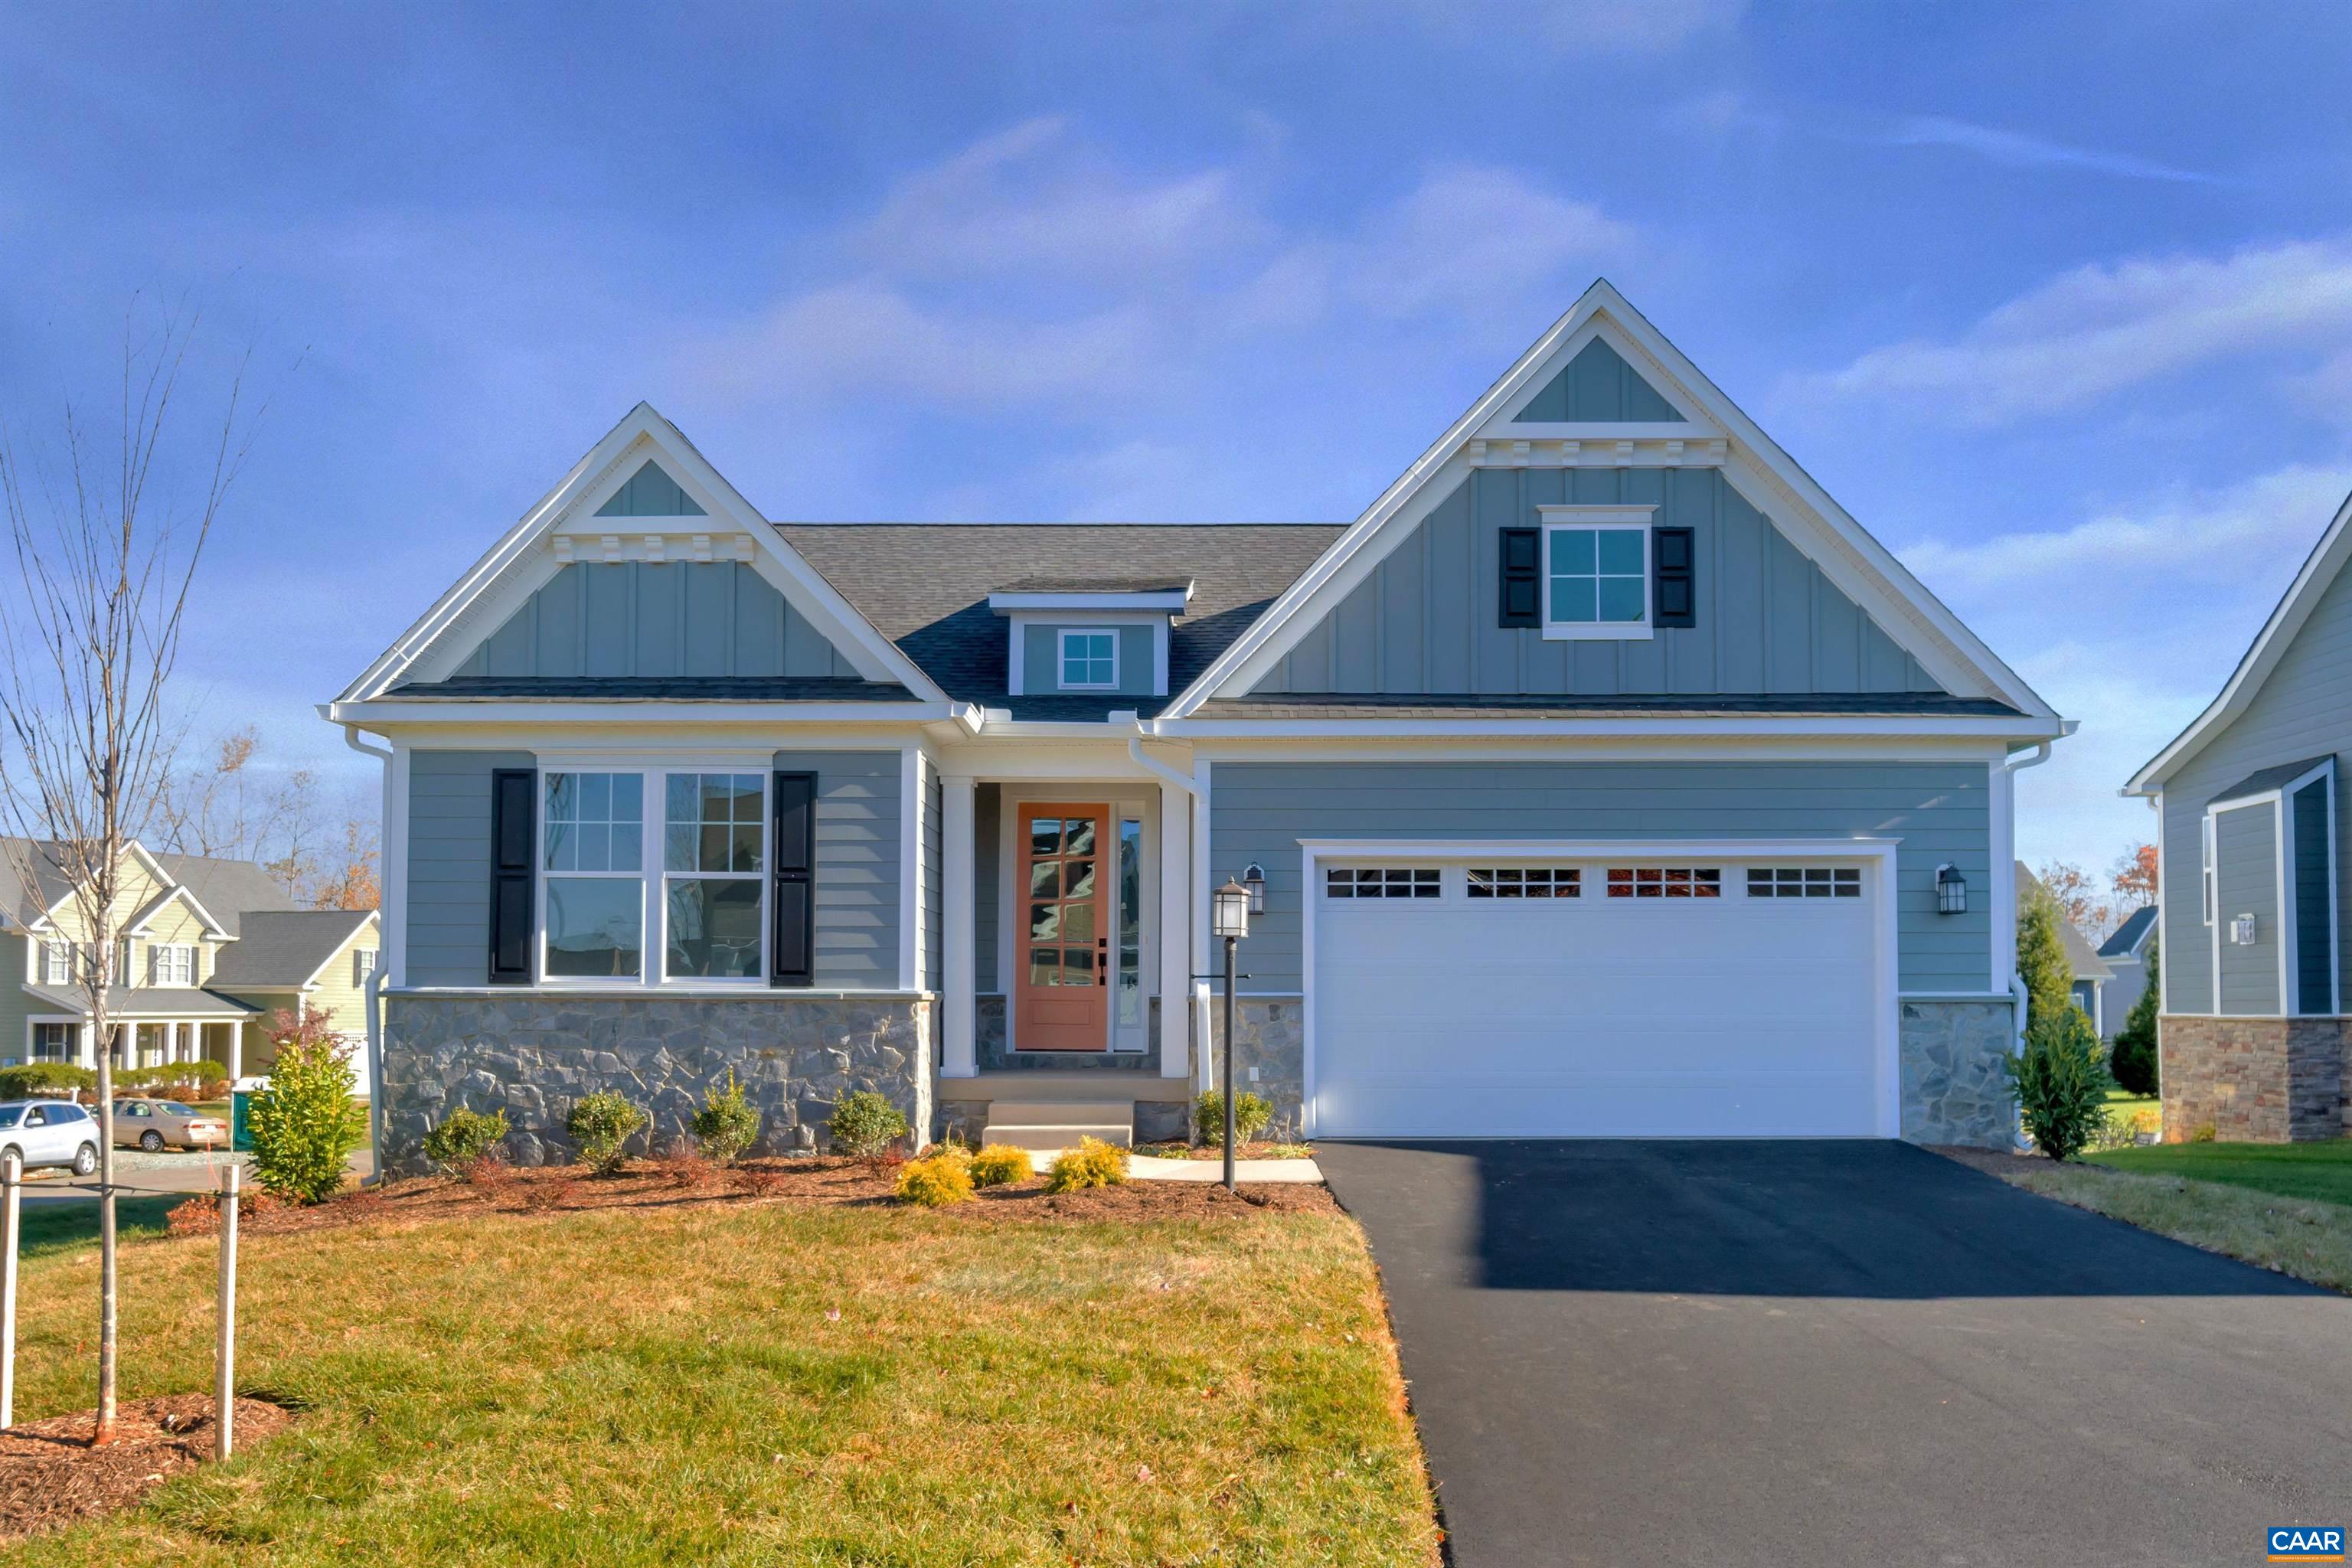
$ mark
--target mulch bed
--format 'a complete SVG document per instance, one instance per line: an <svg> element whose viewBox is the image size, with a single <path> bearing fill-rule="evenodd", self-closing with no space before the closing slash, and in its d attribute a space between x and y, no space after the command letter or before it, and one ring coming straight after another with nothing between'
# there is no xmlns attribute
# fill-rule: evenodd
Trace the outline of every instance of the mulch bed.
<svg viewBox="0 0 2352 1568"><path fill-rule="evenodd" d="M724 1170L695 1159L636 1160L614 1176L593 1176L583 1167L498 1167L472 1183L440 1177L395 1179L376 1189L350 1192L318 1206L292 1207L249 1194L240 1220L240 1236L290 1234L383 1220L422 1221L496 1214L527 1216L593 1210L767 1205L810 1207L895 1206L896 1161L821 1157L748 1160ZM1339 1212L1328 1191L1318 1184L1245 1184L1236 1194L1213 1183L1145 1181L1058 1194L1047 1193L1043 1173L1027 1182L981 1190L973 1202L930 1212L971 1222L1133 1219ZM205 1235L217 1230L216 1199L200 1194L171 1212L173 1235Z"/></svg>
<svg viewBox="0 0 2352 1568"><path fill-rule="evenodd" d="M214 1439L214 1402L210 1395L184 1394L126 1402L118 1407L117 1440L100 1449L88 1447L96 1413L87 1410L0 1429L0 1540L16 1539L134 1505L173 1475L210 1459ZM293 1421L289 1411L268 1402L241 1397L236 1401L235 1443L239 1450L278 1434Z"/></svg>
<svg viewBox="0 0 2352 1568"><path fill-rule="evenodd" d="M1157 1158L1210 1161L1222 1161L1223 1151L1218 1145L1209 1143L1194 1146L1171 1142L1139 1145L1133 1151L1136 1154ZM1237 1146L1236 1160L1312 1159L1312 1152L1301 1152L1308 1147L1297 1142L1244 1142Z"/></svg>

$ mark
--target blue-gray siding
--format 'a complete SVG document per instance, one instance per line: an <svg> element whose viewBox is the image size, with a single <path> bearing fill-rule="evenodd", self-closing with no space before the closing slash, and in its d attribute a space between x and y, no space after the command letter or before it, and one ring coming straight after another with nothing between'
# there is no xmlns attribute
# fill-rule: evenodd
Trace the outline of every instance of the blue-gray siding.
<svg viewBox="0 0 2352 1568"><path fill-rule="evenodd" d="M2164 924L2175 945L2161 965L2165 1012L2191 1015L2214 1012L2210 939L2200 909L2200 824L2205 805L2216 795L2259 770L2334 752L2339 778L2352 769L2352 573L2345 573L2330 584L2245 711L2161 784ZM2352 833L2347 833L2338 799L2336 887L2342 888L2352 872ZM2352 922L2341 922L2338 943L2352 938Z"/></svg>
<svg viewBox="0 0 2352 1568"><path fill-rule="evenodd" d="M494 770L533 767L536 759L528 752L419 751L410 753L406 906L406 984L479 986L488 984L488 912L491 880L491 775Z"/></svg>
<svg viewBox="0 0 2352 1568"><path fill-rule="evenodd" d="M1756 694L1937 691L1939 686L1715 468L1476 468L1257 685L1260 692L1563 694ZM1637 640L1545 640L1539 630L1496 626L1499 530L1540 523L1539 505L1562 504L1654 504L1657 524L1695 529L1696 624Z"/></svg>
<svg viewBox="0 0 2352 1568"><path fill-rule="evenodd" d="M1058 633L1065 629L1112 629L1118 634L1118 695L1152 695L1154 688L1153 628L1150 625L1121 624L1107 628L1098 624L1078 621L1057 626L1030 624L1024 626L1024 686L1027 694L1050 693L1066 689L1060 683Z"/></svg>
<svg viewBox="0 0 2352 1568"><path fill-rule="evenodd" d="M2235 1015L2279 1013L2279 921L2274 805L2264 803L2216 813L2217 914L2223 926L2220 949L2220 1013ZM2230 942L2229 922L2247 912L2255 917L2255 940L2251 945Z"/></svg>
<svg viewBox="0 0 2352 1568"><path fill-rule="evenodd" d="M1217 876L1255 860L1268 874L1267 911L1255 918L1243 956L1255 991L1278 993L1300 990L1301 839L1669 838L1896 838L1900 986L1906 990L1985 992L1990 971L1989 901L1977 897L1966 915L1938 915L1933 884L1937 866L1949 860L1979 889L1990 887L1989 773L1985 764L1909 763L1216 763L1213 769L1211 866Z"/></svg>
<svg viewBox="0 0 2352 1568"><path fill-rule="evenodd" d="M648 458L594 514L600 517L665 517L706 515L703 508L694 501L659 464Z"/></svg>
<svg viewBox="0 0 2352 1568"><path fill-rule="evenodd" d="M993 994L1000 990L997 958L999 941L1000 817L1002 811L1002 785L982 783L975 788L975 896L978 903L974 912L975 989L979 994Z"/></svg>
<svg viewBox="0 0 2352 1568"><path fill-rule="evenodd" d="M923 861L920 888L921 908L921 943L920 983L926 989L938 990L942 986L942 875L943 786L940 773L926 760L922 767L924 781L920 841Z"/></svg>
<svg viewBox="0 0 2352 1568"><path fill-rule="evenodd" d="M2334 1006L2330 947L2331 929L2328 865L2327 783L2322 778L2296 792L2287 802L2292 823L2293 910L2296 938L2296 984L2299 1012L2326 1015Z"/></svg>
<svg viewBox="0 0 2352 1568"><path fill-rule="evenodd" d="M779 752L776 768L818 773L815 984L825 988L892 988L898 984L898 752ZM415 986L486 985L490 875L490 775L493 769L534 767L530 752L418 752L411 753L410 781L407 983Z"/></svg>
<svg viewBox="0 0 2352 1568"><path fill-rule="evenodd" d="M1596 337L1512 416L1516 422L1683 422L1681 414L1609 345Z"/></svg>
<svg viewBox="0 0 2352 1568"><path fill-rule="evenodd" d="M563 677L778 676L854 677L856 668L750 565L736 562L690 563L573 563L565 565L456 670L458 675Z"/></svg>
<svg viewBox="0 0 2352 1568"><path fill-rule="evenodd" d="M2112 957L2108 961L2114 975L2105 984L2103 996L2104 1036L2110 1039L2126 1025L2130 1012L2146 988L2147 967L2144 962Z"/></svg>

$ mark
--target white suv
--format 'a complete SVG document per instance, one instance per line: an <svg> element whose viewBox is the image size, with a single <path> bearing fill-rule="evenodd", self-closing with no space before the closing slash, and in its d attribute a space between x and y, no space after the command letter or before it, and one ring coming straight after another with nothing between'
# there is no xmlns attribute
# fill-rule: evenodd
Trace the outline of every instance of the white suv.
<svg viewBox="0 0 2352 1568"><path fill-rule="evenodd" d="M99 1124L83 1106L62 1099L0 1102L0 1154L12 1148L19 1152L25 1169L66 1166L78 1175L88 1176L96 1171L99 1162Z"/></svg>

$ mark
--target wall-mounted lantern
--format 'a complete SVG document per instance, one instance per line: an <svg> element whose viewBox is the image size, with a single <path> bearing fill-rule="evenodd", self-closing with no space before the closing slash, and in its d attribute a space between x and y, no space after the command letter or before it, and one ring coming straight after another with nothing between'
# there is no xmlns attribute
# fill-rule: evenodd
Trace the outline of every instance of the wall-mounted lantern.
<svg viewBox="0 0 2352 1568"><path fill-rule="evenodd" d="M1251 915L1264 914L1265 907L1265 878L1263 868L1254 862L1246 868L1242 879L1242 884L1248 895L1248 909Z"/></svg>
<svg viewBox="0 0 2352 1568"><path fill-rule="evenodd" d="M1968 889L1964 876L1954 864L1945 862L1937 868L1935 882L1938 912L1947 915L1965 913L1968 906L1967 900Z"/></svg>
<svg viewBox="0 0 2352 1568"><path fill-rule="evenodd" d="M2255 944L2257 938L2256 916L2252 912L2237 914L2230 922L2230 942L2235 945L2251 946Z"/></svg>

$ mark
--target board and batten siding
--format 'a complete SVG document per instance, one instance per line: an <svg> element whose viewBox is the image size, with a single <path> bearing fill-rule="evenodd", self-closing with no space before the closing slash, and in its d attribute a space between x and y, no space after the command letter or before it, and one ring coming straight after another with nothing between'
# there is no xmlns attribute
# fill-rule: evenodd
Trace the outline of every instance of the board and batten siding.
<svg viewBox="0 0 2352 1568"><path fill-rule="evenodd" d="M1255 687L1256 692L1540 695L1935 692L1941 688L1716 468L1526 468L1475 469ZM1559 504L1654 504L1655 525L1695 529L1696 624L1632 640L1545 640L1539 630L1496 626L1500 529L1540 524L1539 506Z"/></svg>
<svg viewBox="0 0 2352 1568"><path fill-rule="evenodd" d="M2160 964L2164 1012L2184 1015L2213 1013L2210 932L2204 924L2200 902L2201 822L2206 805L2217 795L2262 769L2334 753L2339 780L2352 779L2352 571L2334 580L2244 711L2162 783L2161 836L2163 927L2168 944ZM2341 797L2336 803L2336 887L2352 889L2352 842ZM2339 963L2352 975L2352 920L2338 921Z"/></svg>
<svg viewBox="0 0 2352 1568"><path fill-rule="evenodd" d="M2291 853L2298 1010L2308 1015L2328 1013L2335 1005L2330 944L2333 933L2328 856L2327 783L2324 778L2305 786L2287 800L2292 827Z"/></svg>
<svg viewBox="0 0 2352 1568"><path fill-rule="evenodd" d="M2223 928L2219 952L2221 1013L2230 1015L2275 1015L2280 1012L2279 984L2280 939L2275 804L2263 803L2221 810L2216 814L2217 913ZM2229 941L2229 922L2244 912L2255 916L2255 941L2250 945Z"/></svg>
<svg viewBox="0 0 2352 1568"><path fill-rule="evenodd" d="M752 676L852 677L858 672L818 630L750 565L735 562L574 563L565 564L456 669L458 676L649 678Z"/></svg>
<svg viewBox="0 0 2352 1568"><path fill-rule="evenodd" d="M1025 694L1045 694L1073 689L1122 695L1144 696L1154 694L1154 628L1149 624L1122 623L1109 624L1075 619L1061 624L1024 624L1024 686ZM1058 636L1064 630L1108 630L1118 634L1118 683L1116 688L1066 688L1061 685Z"/></svg>
<svg viewBox="0 0 2352 1568"><path fill-rule="evenodd" d="M1905 991L1985 993L1990 979L1990 900L1978 893L1966 914L1940 915L1934 889L1936 868L1950 861L1977 890L1991 888L1990 784L1986 764L1959 763L1216 763L1211 784L1211 863L1217 877L1255 861L1267 876L1266 912L1254 917L1242 958L1255 993L1286 994L1301 990L1300 963L1301 840L1669 839L1896 838L1899 985Z"/></svg>
<svg viewBox="0 0 2352 1568"><path fill-rule="evenodd" d="M898 984L900 752L778 752L774 768L818 773L816 831L815 985L826 989L895 989ZM491 775L495 769L535 767L535 756L524 752L418 751L410 752L407 984L411 986L486 986L490 885Z"/></svg>
<svg viewBox="0 0 2352 1568"><path fill-rule="evenodd" d="M1683 416L1606 342L1595 337L1511 416L1514 423L1590 422L1684 423Z"/></svg>

